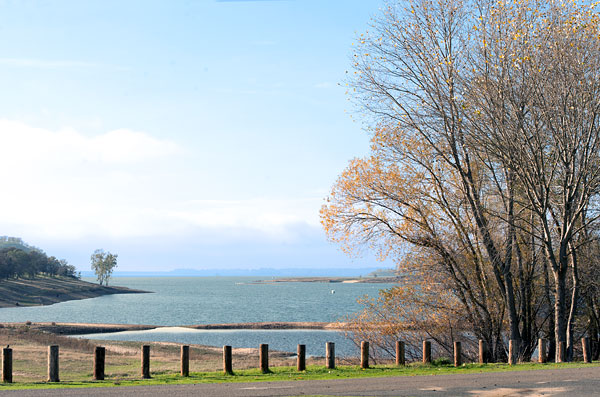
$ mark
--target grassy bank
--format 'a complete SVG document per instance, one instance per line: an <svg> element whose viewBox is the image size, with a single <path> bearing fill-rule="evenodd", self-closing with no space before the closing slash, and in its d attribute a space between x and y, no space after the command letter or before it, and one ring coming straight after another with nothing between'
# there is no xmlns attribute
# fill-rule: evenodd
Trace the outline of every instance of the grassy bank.
<svg viewBox="0 0 600 397"><path fill-rule="evenodd" d="M72 278L56 276L44 276L40 275L32 278L24 278L4 280L0 280L0 307L30 306L39 305L47 305L70 300L84 299L89 298L112 294L133 293L143 293L148 291L133 290L123 287L108 287Z"/></svg>
<svg viewBox="0 0 600 397"><path fill-rule="evenodd" d="M272 373L262 374L258 369L258 349L233 349L234 376L222 374L222 350L218 348L192 345L190 351L190 368L192 372L190 378L182 378L178 375L180 362L180 345L172 343L151 343L151 380L140 380L140 342L93 341L62 336L44 332L26 325L0 327L0 346L10 344L13 351L13 384L0 384L0 391L27 388L99 387L184 383L233 382L249 382L295 380L340 379L347 378L454 374L581 367L600 364L567 363L559 364L536 364L530 363L511 366L504 364L467 364L458 368L446 364L432 365L411 364L405 367L397 367L393 365L377 365L365 370L361 370L356 359L338 360L338 366L334 371L324 368L324 359L319 357L308 358L306 372L295 371L295 357L289 353L271 352L269 357ZM45 382L47 374L47 346L53 344L60 345L60 384L50 384ZM92 381L92 352L96 345L106 346L106 381Z"/></svg>

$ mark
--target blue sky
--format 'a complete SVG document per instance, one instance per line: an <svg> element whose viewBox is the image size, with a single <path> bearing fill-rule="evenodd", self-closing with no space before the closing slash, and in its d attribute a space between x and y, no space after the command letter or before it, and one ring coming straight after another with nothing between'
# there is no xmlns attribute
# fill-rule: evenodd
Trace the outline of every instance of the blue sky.
<svg viewBox="0 0 600 397"><path fill-rule="evenodd" d="M180 268L335 267L378 266L371 257L349 258L326 240L319 224L318 211L337 176L351 158L368 152L368 136L349 115L354 112L343 87L355 37L367 29L370 18L378 13L382 0L158 1L0 1L0 165L4 171L4 189L0 199L0 234L19 236L86 271L91 253L97 247L119 253L119 270L152 271Z"/></svg>

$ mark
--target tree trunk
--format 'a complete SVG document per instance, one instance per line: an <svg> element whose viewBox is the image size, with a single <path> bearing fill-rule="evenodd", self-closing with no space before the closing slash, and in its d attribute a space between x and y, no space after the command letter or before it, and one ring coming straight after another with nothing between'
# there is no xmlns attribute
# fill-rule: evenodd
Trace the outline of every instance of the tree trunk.
<svg viewBox="0 0 600 397"><path fill-rule="evenodd" d="M555 340L557 347L560 342L565 342L567 336L566 327L567 329L566 310L566 271L562 270L557 271L553 271L555 280L555 295L554 314L555 330ZM560 349L556 349L555 357L555 361L559 363L562 359L559 355Z"/></svg>
<svg viewBox="0 0 600 397"><path fill-rule="evenodd" d="M546 336L548 340L548 352L547 357L550 359L554 358L556 353L555 325L555 315L549 315L548 322L547 331ZM548 264L548 260L544 255L542 265L543 263L544 281L544 292L549 312L552 307L551 293L549 273Z"/></svg>
<svg viewBox="0 0 600 397"><path fill-rule="evenodd" d="M567 333L566 339L567 345L567 361L572 361L574 353L573 348L574 343L573 330L573 323L577 308L577 303L579 295L579 279L578 268L577 255L572 244L569 244L571 253L571 257L572 281L573 281L571 302L568 318L566 331Z"/></svg>

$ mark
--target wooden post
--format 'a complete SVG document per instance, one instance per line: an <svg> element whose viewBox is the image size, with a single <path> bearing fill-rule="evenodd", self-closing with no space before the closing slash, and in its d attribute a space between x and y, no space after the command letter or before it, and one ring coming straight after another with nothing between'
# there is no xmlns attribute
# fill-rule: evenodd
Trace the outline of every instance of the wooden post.
<svg viewBox="0 0 600 397"><path fill-rule="evenodd" d="M431 342L429 341L423 341L423 363L426 364L430 364L431 362Z"/></svg>
<svg viewBox="0 0 600 397"><path fill-rule="evenodd" d="M369 342L365 341L361 341L361 368L366 370L369 366Z"/></svg>
<svg viewBox="0 0 600 397"><path fill-rule="evenodd" d="M454 344L454 367L458 367L462 365L462 355L461 342L459 341L455 341Z"/></svg>
<svg viewBox="0 0 600 397"><path fill-rule="evenodd" d="M517 351L518 349L517 342L518 341L510 339L512 340L509 340L509 345L508 364L511 365L515 365L517 362Z"/></svg>
<svg viewBox="0 0 600 397"><path fill-rule="evenodd" d="M585 337L581 339L583 356L584 363L590 363L592 362L591 358L590 339L587 337Z"/></svg>
<svg viewBox="0 0 600 397"><path fill-rule="evenodd" d="M268 356L268 344L260 344L259 353L259 355L260 369L262 373L268 373L269 371Z"/></svg>
<svg viewBox="0 0 600 397"><path fill-rule="evenodd" d="M55 345L50 345L52 346L48 346L48 382L59 382L59 346Z"/></svg>
<svg viewBox="0 0 600 397"><path fill-rule="evenodd" d="M12 348L3 348L2 363L2 381L5 383L12 383Z"/></svg>
<svg viewBox="0 0 600 397"><path fill-rule="evenodd" d="M557 349L556 362L560 362L561 363L566 361L566 342L564 341L559 341L557 344Z"/></svg>
<svg viewBox="0 0 600 397"><path fill-rule="evenodd" d="M228 345L224 345L226 346L223 346L223 370L225 374L229 374L229 375L233 374L232 365L232 347Z"/></svg>
<svg viewBox="0 0 600 397"><path fill-rule="evenodd" d="M143 379L147 379L151 378L150 373L150 346L148 345L144 345L142 346L141 357L141 371L142 377Z"/></svg>
<svg viewBox="0 0 600 397"><path fill-rule="evenodd" d="M479 364L485 364L489 361L488 360L487 344L484 340L480 339L479 342Z"/></svg>
<svg viewBox="0 0 600 397"><path fill-rule="evenodd" d="M327 342L326 345L326 365L327 369L335 369L335 346L334 342Z"/></svg>
<svg viewBox="0 0 600 397"><path fill-rule="evenodd" d="M547 361L547 343L546 339L540 338L538 341L538 362L541 363L546 363Z"/></svg>
<svg viewBox="0 0 600 397"><path fill-rule="evenodd" d="M298 344L297 347L297 371L305 371L306 367L305 355L306 353L306 346L303 344Z"/></svg>
<svg viewBox="0 0 600 397"><path fill-rule="evenodd" d="M400 366L401 365L405 365L405 343L402 341L396 341L396 365Z"/></svg>
<svg viewBox="0 0 600 397"><path fill-rule="evenodd" d="M189 366L190 352L189 348L191 348L187 345L182 345L181 348L181 376L184 377L189 377Z"/></svg>
<svg viewBox="0 0 600 397"><path fill-rule="evenodd" d="M96 346L94 350L93 378L95 380L104 380L105 376L105 347Z"/></svg>

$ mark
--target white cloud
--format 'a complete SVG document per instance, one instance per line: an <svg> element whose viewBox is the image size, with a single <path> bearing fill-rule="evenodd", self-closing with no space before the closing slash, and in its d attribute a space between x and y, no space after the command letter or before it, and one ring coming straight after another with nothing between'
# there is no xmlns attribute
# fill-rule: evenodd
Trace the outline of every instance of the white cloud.
<svg viewBox="0 0 600 397"><path fill-rule="evenodd" d="M155 138L147 133L120 129L93 136L87 136L73 129L51 130L33 127L17 121L0 120L0 168L2 172L3 189L0 195L0 230L2 234L58 239L77 238L88 236L123 238L132 237L185 235L193 232L214 230L225 237L228 232L238 238L244 233L254 238L258 235L279 241L291 241L299 224L313 228L319 227L318 211L322 201L320 197L300 198L267 198L231 200L211 200L209 196L214 195L214 187L203 184L195 170L192 153L174 142Z"/></svg>
<svg viewBox="0 0 600 397"><path fill-rule="evenodd" d="M180 148L172 142L158 140L143 133L124 129L119 129L100 135L88 140L86 143L88 149L87 153L93 160L110 163L129 163L138 162L149 159L175 154L180 151Z"/></svg>
<svg viewBox="0 0 600 397"><path fill-rule="evenodd" d="M56 131L32 127L20 122L5 120L0 120L0 166L10 168L29 168L43 164L77 164L83 162L103 164L134 163L171 155L181 150L179 146L173 142L156 139L145 133L124 129L115 130L96 136L88 137L72 129L64 129Z"/></svg>
<svg viewBox="0 0 600 397"><path fill-rule="evenodd" d="M154 192L147 180L157 175L167 159L184 151L176 143L155 138L145 133L121 129L94 136L86 136L70 128L56 131L33 127L17 121L0 120L0 168L2 172L3 189L0 195L0 227L21 232L59 237L98 233L103 234L134 234L144 230L144 221L147 217L141 201L144 196Z"/></svg>
<svg viewBox="0 0 600 397"><path fill-rule="evenodd" d="M168 212L173 216L195 226L204 228L219 227L237 228L258 230L273 237L278 236L284 238L291 237L286 235L288 226L302 224L318 227L319 223L318 211L322 198L286 199L273 199L259 198L261 199L237 200L196 200L182 204L178 209Z"/></svg>

